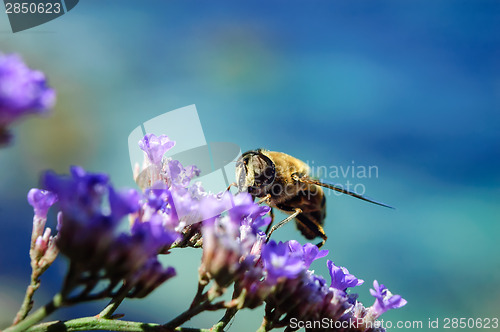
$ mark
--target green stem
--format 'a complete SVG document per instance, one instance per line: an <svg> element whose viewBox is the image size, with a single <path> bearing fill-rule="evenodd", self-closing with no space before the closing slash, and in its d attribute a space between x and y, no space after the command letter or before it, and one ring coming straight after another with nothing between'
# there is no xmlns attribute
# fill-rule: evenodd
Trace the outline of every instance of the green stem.
<svg viewBox="0 0 500 332"><path fill-rule="evenodd" d="M227 309L224 315L211 329L212 332L220 332L224 330L224 329L229 323L236 313L237 313L238 309L237 307L232 307Z"/></svg>
<svg viewBox="0 0 500 332"><path fill-rule="evenodd" d="M215 304L211 304L210 301L205 301L205 302L190 308L182 313L172 320L164 325L163 326L168 329L173 330L177 327L188 321L193 317L202 312L208 310L216 310L220 309L224 307L224 302L217 303Z"/></svg>
<svg viewBox="0 0 500 332"><path fill-rule="evenodd" d="M33 306L33 297L35 292L40 286L40 282L38 278L38 275L33 268L32 272L30 285L27 288L23 302L19 310L14 319L13 324L14 325L18 324L21 321L26 318L26 317L31 310Z"/></svg>
<svg viewBox="0 0 500 332"><path fill-rule="evenodd" d="M44 323L33 326L25 331L30 332L64 332L77 331L100 330L114 331L135 332L165 332L169 331L184 332L210 332L210 329L183 328L169 329L164 326L158 324L106 319L100 318L93 316L95 317L86 317L64 321L56 321Z"/></svg>
<svg viewBox="0 0 500 332"><path fill-rule="evenodd" d="M54 296L51 302L40 308L15 325L13 325L8 328L3 331L5 332L17 332L24 331L30 327L46 317L56 310L64 305L63 296L59 293Z"/></svg>
<svg viewBox="0 0 500 332"><path fill-rule="evenodd" d="M113 314L122 302L124 298L120 298L120 299L113 298L110 302L97 316L101 318L111 318Z"/></svg>
<svg viewBox="0 0 500 332"><path fill-rule="evenodd" d="M22 305L17 313L13 322L13 326L17 324L21 321L25 319L33 307L34 302L33 299L34 294L40 286L40 277L49 266L51 264L45 265L39 266L40 260L44 258L38 256L34 249L39 232L43 232L43 229L40 229L39 219L35 216L31 238L31 241L29 254L31 261L31 277L30 284L27 288L25 294Z"/></svg>
<svg viewBox="0 0 500 332"><path fill-rule="evenodd" d="M196 315L204 311L209 310L217 310L227 307L224 301L213 304L211 302L223 294L223 289L220 289L216 284L210 289L207 292L203 293L205 286L203 283L199 282L197 292L189 308L185 311L164 325L166 327L172 330L186 322Z"/></svg>
<svg viewBox="0 0 500 332"><path fill-rule="evenodd" d="M127 285L123 285L118 295L113 298L110 302L98 315L99 318L111 318L113 314L125 298L130 289Z"/></svg>

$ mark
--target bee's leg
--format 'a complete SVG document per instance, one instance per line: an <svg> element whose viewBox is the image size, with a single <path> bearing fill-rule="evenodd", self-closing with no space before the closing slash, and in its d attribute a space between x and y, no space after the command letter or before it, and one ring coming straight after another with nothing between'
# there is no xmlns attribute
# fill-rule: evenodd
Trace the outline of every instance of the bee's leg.
<svg viewBox="0 0 500 332"><path fill-rule="evenodd" d="M230 184L229 185L226 190L227 191L229 191L231 187L235 186L236 188L237 184L238 183L234 182Z"/></svg>
<svg viewBox="0 0 500 332"><path fill-rule="evenodd" d="M274 220L274 211L272 207L270 210L270 212L271 222L269 224L266 229L265 234L268 234L270 230Z"/></svg>
<svg viewBox="0 0 500 332"><path fill-rule="evenodd" d="M327 237L322 227L320 225L319 229L321 234L320 235L321 239L322 237L322 241L319 243L315 245L319 248L320 248L324 245L327 239Z"/></svg>
<svg viewBox="0 0 500 332"><path fill-rule="evenodd" d="M317 235L318 236L322 238L322 241L315 245L319 248L321 248L325 243L327 239L327 237L323 228L320 224L313 220L311 220L314 224L316 226L316 230L315 228L314 231Z"/></svg>
<svg viewBox="0 0 500 332"><path fill-rule="evenodd" d="M313 239L317 237L321 237L322 241L316 245L319 249L326 243L327 237L323 228L321 224L317 222L314 218L309 218L307 214L301 214L296 220L299 229L305 237L309 239Z"/></svg>
<svg viewBox="0 0 500 332"><path fill-rule="evenodd" d="M324 230L322 226L315 221L314 220L310 220L316 225L314 226L318 227L314 230L317 235L318 236L322 238L322 241L319 243L315 245L319 248L320 248L324 245L327 239L327 237Z"/></svg>
<svg viewBox="0 0 500 332"><path fill-rule="evenodd" d="M268 242L271 235L273 232L287 223L291 220L295 218L296 216L302 212L303 211L299 208L295 208L295 212L293 213L289 216L272 227L270 231L267 235L267 240Z"/></svg>
<svg viewBox="0 0 500 332"><path fill-rule="evenodd" d="M268 194L266 195L257 201L256 203L259 204L266 202L266 204L269 204L269 199L272 197L270 196L272 195Z"/></svg>

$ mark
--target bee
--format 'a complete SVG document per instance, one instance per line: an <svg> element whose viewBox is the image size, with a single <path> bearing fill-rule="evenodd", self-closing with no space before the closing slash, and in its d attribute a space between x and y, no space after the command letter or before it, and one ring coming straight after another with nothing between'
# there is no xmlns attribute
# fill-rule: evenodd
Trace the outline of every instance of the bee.
<svg viewBox="0 0 500 332"><path fill-rule="evenodd" d="M306 238L311 240L321 236L322 241L316 245L320 247L328 240L323 227L326 216L326 199L322 187L334 190L377 205L393 208L387 205L365 197L336 185L324 183L311 177L309 166L301 160L284 153L258 149L245 152L236 162L236 184L240 192L246 191L251 194L253 198L260 198L259 203L266 202L271 208L271 217L273 218L273 207L290 215L271 228L272 221L266 232L269 239L272 232L294 219L299 230Z"/></svg>

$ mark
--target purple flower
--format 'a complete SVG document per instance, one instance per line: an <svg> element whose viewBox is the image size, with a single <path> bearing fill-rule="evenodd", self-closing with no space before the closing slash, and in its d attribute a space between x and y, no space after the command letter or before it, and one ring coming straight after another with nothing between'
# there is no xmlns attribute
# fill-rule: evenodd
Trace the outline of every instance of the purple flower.
<svg viewBox="0 0 500 332"><path fill-rule="evenodd" d="M260 255L267 236L257 227L266 225L271 221L261 217L268 212L268 208L263 208L253 202L249 194L242 194L234 197L228 192L219 197L211 195L204 197L201 201L199 206L203 213L203 217L209 217L203 223L202 231L203 237L203 250L202 265L199 270L201 278L206 280L212 278L222 287L226 287L232 281L243 278L249 266L256 266L256 261ZM250 271L242 288L255 288L259 283L263 272ZM230 204L234 206L223 215L219 216ZM269 262L273 261L274 256L269 254ZM259 264L258 270L262 269Z"/></svg>
<svg viewBox="0 0 500 332"><path fill-rule="evenodd" d="M159 188L157 189L153 188L149 188L145 190L144 194L147 200L147 205L156 212L160 210L163 212L167 212L167 205L171 199L171 195L169 190L165 188Z"/></svg>
<svg viewBox="0 0 500 332"><path fill-rule="evenodd" d="M162 227L170 231L177 231L181 228L179 218L173 203L171 190L165 188L159 189L150 188L146 190L144 194L147 200L142 206L140 212L140 220L143 222L147 222L154 219L161 220Z"/></svg>
<svg viewBox="0 0 500 332"><path fill-rule="evenodd" d="M298 298L302 299L301 303L294 311L294 315L303 318L317 314L322 309L324 300L329 294L329 290L325 280L320 276L314 275L310 270L302 276L302 282L296 290L294 295Z"/></svg>
<svg viewBox="0 0 500 332"><path fill-rule="evenodd" d="M6 128L9 124L27 114L32 113L44 114L52 107L55 101L55 94L54 90L48 87L44 74L39 71L29 69L22 61L19 56L13 54L7 55L0 53L0 136L7 137L7 133Z"/></svg>
<svg viewBox="0 0 500 332"><path fill-rule="evenodd" d="M139 210L140 206L141 195L137 191L133 189L128 189L116 192L114 188L110 186L108 190L109 192L109 202L110 208L116 219L120 219L125 216Z"/></svg>
<svg viewBox="0 0 500 332"><path fill-rule="evenodd" d="M207 195L202 199L200 201L199 209L203 220L209 219L218 216L224 212L234 207L234 202L235 198L230 192L226 192L219 196L213 195ZM236 217L234 220L240 221Z"/></svg>
<svg viewBox="0 0 500 332"><path fill-rule="evenodd" d="M162 159L164 154L174 146L175 146L175 142L170 140L166 135L157 136L153 134L146 134L143 139L139 141L139 146L146 154L148 158L151 163L157 165L161 164Z"/></svg>
<svg viewBox="0 0 500 332"><path fill-rule="evenodd" d="M369 309L370 315L375 318L377 318L385 312L390 309L396 309L401 307L407 304L407 301L399 295L393 295L383 284L379 285L375 279L373 285L375 289L370 289L370 294L376 298L375 303Z"/></svg>
<svg viewBox="0 0 500 332"><path fill-rule="evenodd" d="M245 292L243 307L253 309L261 305L266 298L275 290L275 283L269 280L264 279L264 272L262 267L258 264L252 264L250 268L242 274L241 278L237 279L235 285L235 295L236 297L240 296L242 292Z"/></svg>
<svg viewBox="0 0 500 332"><path fill-rule="evenodd" d="M74 166L70 170L70 175L58 175L52 172L45 173L42 180L45 187L58 196L62 218L62 222L60 226L60 235L57 244L62 253L76 259L92 250L101 250L109 245L115 237L115 228L126 214L137 211L139 207L139 195L133 191L117 192L110 186L108 175L97 173L87 173L83 168ZM106 197L109 204L109 210L102 205Z"/></svg>
<svg viewBox="0 0 500 332"><path fill-rule="evenodd" d="M101 204L104 196L107 192L109 187L109 178L106 174L98 173L88 173L82 168L78 166L71 166L69 176L62 176L50 171L45 173L42 179L45 188L53 192L58 196L60 205L64 213L68 213L74 217L79 213L86 215L96 212L101 211Z"/></svg>
<svg viewBox="0 0 500 332"><path fill-rule="evenodd" d="M109 276L113 278L124 278L127 280L143 270L153 260L157 260L157 254L163 250L167 251L171 245L178 237L177 233L165 230L163 226L160 218L157 216L149 221L143 222L136 220L131 229L131 234L127 234L123 233L115 237L112 244L103 252L106 258L102 267L105 268Z"/></svg>
<svg viewBox="0 0 500 332"><path fill-rule="evenodd" d="M205 198L213 196L205 192L199 183L190 185L192 178L200 174L200 170L195 166L184 167L178 160L162 159L165 152L175 145L175 141L170 141L167 136L163 135L158 137L153 134L147 134L143 139L139 141L139 145L146 153L147 160L145 165L153 163L153 165L146 166L141 173L136 176L136 180L139 185L145 192L148 202L147 206L143 206L146 219L154 212L163 214L165 221L169 228L181 231L186 227L206 219L200 204ZM194 243L182 241L183 245L189 245Z"/></svg>
<svg viewBox="0 0 500 332"><path fill-rule="evenodd" d="M35 215L41 218L46 218L48 210L57 200L57 196L53 193L49 191L32 188L29 192L27 198L29 203L34 209Z"/></svg>
<svg viewBox="0 0 500 332"><path fill-rule="evenodd" d="M358 286L363 284L365 280L358 279L353 275L349 273L345 267L339 267L335 265L332 261L328 260L327 265L331 278L331 287L345 292L347 288Z"/></svg>
<svg viewBox="0 0 500 332"><path fill-rule="evenodd" d="M201 218L201 212L199 208L200 199L194 196L185 188L174 187L170 190L171 194L171 201L170 207L177 218L181 227L184 227L194 223L199 222L205 218Z"/></svg>
<svg viewBox="0 0 500 332"><path fill-rule="evenodd" d="M265 215L270 211L270 207L257 204L249 193L243 192L233 197L234 206L228 211L229 216L235 220L246 221L252 221L252 226L256 229L266 226L270 223L270 218L260 218Z"/></svg>
<svg viewBox="0 0 500 332"><path fill-rule="evenodd" d="M242 236L240 228L240 223L226 216L219 218L213 218L203 221L202 231L203 239L203 248L202 263L199 269L200 279L207 281L213 278L220 287L226 287L242 274L245 270L250 261L244 259L249 256L253 244L257 239L248 233L246 238L242 240Z"/></svg>
<svg viewBox="0 0 500 332"><path fill-rule="evenodd" d="M169 180L170 186L178 186L186 188L189 186L190 182L194 177L199 176L201 172L196 166L192 165L185 167L177 160L173 160L169 159L166 163L165 171Z"/></svg>
<svg viewBox="0 0 500 332"><path fill-rule="evenodd" d="M206 211L216 209L220 204L203 204L206 199L214 203L218 203L216 196L205 192L200 183L190 184L192 179L200 174L200 170L195 165L184 167L179 161L168 158L163 159L163 154L175 145L175 141L170 141L168 137L163 135L157 137L153 134L147 134L143 139L139 141L139 145L146 153L147 160L145 164L146 168L136 176L136 180L140 187L144 189L148 202L143 207L143 219L147 220L155 213L161 214L166 227L184 233L186 237L177 242L175 246L199 246L201 235L199 231L201 227L194 224L219 214L225 209L207 217Z"/></svg>
<svg viewBox="0 0 500 332"><path fill-rule="evenodd" d="M51 229L45 227L48 209L58 200L57 195L49 191L37 189L31 189L28 194L27 197L29 204L33 206L34 212L32 232L31 238L30 255L33 266L37 266L42 270L48 267L53 262L57 255L58 251L55 245L55 238L51 234Z"/></svg>
<svg viewBox="0 0 500 332"><path fill-rule="evenodd" d="M147 200L141 207L140 215L141 221L147 221L156 215L160 216L166 229L176 231L182 234L182 238L178 239L174 245L176 247L201 247L201 221L217 216L231 206L232 197L225 195L220 198L215 195L205 192L200 183L190 184L192 178L199 175L200 171L195 165L184 168L180 162L174 160L166 159L159 165L148 166L138 177L139 181L145 189L144 194Z"/></svg>
<svg viewBox="0 0 500 332"><path fill-rule="evenodd" d="M266 240L267 236L261 228L266 227L271 221L271 217L265 217L263 216L269 212L269 207L265 206L261 206L254 202L250 195L246 193L240 193L234 197L229 192L222 195L226 202L220 205L221 209L223 207L233 206L228 210L227 216L235 223L240 225L240 241L247 248L251 248L249 253L255 256L260 256L261 249Z"/></svg>
<svg viewBox="0 0 500 332"><path fill-rule="evenodd" d="M275 280L283 277L291 279L297 277L298 274L306 269L302 254L293 254L287 243L271 241L262 247L262 259L264 266L269 278Z"/></svg>
<svg viewBox="0 0 500 332"><path fill-rule="evenodd" d="M147 222L136 221L131 228L132 239L141 243L141 250L149 250L148 255L152 256L161 251L160 249L169 247L179 238L179 234L173 231L169 231L164 227L162 219L160 215L156 214Z"/></svg>
<svg viewBox="0 0 500 332"><path fill-rule="evenodd" d="M315 275L312 271L303 270L297 276L279 281L266 298L266 320L272 323L272 327L283 327L289 325L292 318L304 321L321 320L325 318L335 320L341 317L352 305L348 302L348 298L345 292L329 287L324 279L320 276Z"/></svg>
<svg viewBox="0 0 500 332"><path fill-rule="evenodd" d="M306 268L309 268L313 261L320 258L324 257L328 254L328 250L319 250L317 246L310 243L306 243L303 247L299 242L291 239L288 243L291 252L297 253L302 256Z"/></svg>

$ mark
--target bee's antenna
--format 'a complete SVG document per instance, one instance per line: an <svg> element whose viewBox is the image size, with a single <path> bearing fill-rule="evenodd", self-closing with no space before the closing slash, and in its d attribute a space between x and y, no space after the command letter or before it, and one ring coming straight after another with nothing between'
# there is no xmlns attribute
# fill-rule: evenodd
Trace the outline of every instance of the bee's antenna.
<svg viewBox="0 0 500 332"><path fill-rule="evenodd" d="M362 200L370 203L389 208L394 210L395 208L386 204L369 198L343 188L342 186L338 185L324 183L315 179L307 177L298 177L297 175L293 175L294 180L299 181L305 183L314 184L320 186L337 191L342 193Z"/></svg>

